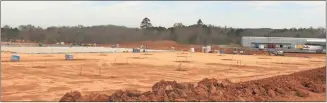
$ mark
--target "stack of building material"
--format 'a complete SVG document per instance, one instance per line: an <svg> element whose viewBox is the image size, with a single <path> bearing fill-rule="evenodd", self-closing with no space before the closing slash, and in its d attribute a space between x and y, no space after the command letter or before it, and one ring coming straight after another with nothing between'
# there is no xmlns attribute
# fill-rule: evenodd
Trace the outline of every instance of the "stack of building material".
<svg viewBox="0 0 327 103"><path fill-rule="evenodd" d="M224 54L224 50L220 50L219 52L220 54Z"/></svg>
<svg viewBox="0 0 327 103"><path fill-rule="evenodd" d="M14 53L11 58L11 61L14 62L18 62L20 60L20 56L16 53Z"/></svg>
<svg viewBox="0 0 327 103"><path fill-rule="evenodd" d="M195 52L195 49L194 48L190 48L190 52Z"/></svg>
<svg viewBox="0 0 327 103"><path fill-rule="evenodd" d="M133 48L132 52L135 53L140 53L141 50L137 48Z"/></svg>
<svg viewBox="0 0 327 103"><path fill-rule="evenodd" d="M65 60L73 60L73 55L71 54L65 54Z"/></svg>

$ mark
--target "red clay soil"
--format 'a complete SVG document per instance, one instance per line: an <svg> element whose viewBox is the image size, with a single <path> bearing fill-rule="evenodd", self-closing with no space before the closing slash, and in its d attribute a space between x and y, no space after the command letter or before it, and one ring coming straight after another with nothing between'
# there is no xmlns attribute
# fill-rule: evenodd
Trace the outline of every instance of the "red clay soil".
<svg viewBox="0 0 327 103"><path fill-rule="evenodd" d="M246 55L269 55L267 51L259 50L255 50L245 49L243 54ZM221 48L223 49L225 54L233 54L233 48Z"/></svg>
<svg viewBox="0 0 327 103"><path fill-rule="evenodd" d="M166 40L162 40L158 41L143 41L139 42L125 43L119 43L120 48L121 47L128 48L140 48L141 45L144 45L148 47L146 48L153 49L170 50L171 50L171 47L174 47L175 50L179 50L186 51L190 50L190 48L195 48L196 51L201 51L201 46L199 45L187 45L179 44L174 41Z"/></svg>
<svg viewBox="0 0 327 103"><path fill-rule="evenodd" d="M306 57L304 58L312 57L310 58L315 57L326 57L326 54L322 54L312 53L285 53L285 56L296 57Z"/></svg>
<svg viewBox="0 0 327 103"><path fill-rule="evenodd" d="M189 51L191 47L192 48L196 49L195 50L195 52L202 52L202 45L186 44L178 44L177 42L168 40L158 40L156 41L144 41L138 42L124 43L120 43L120 47L129 48L138 48L142 45L146 45L148 47L146 48L153 49L170 50L171 50L171 47L174 47L175 50L182 51ZM215 47L211 48L214 50L217 49L218 51L219 47Z"/></svg>
<svg viewBox="0 0 327 103"><path fill-rule="evenodd" d="M322 93L326 93L326 72L325 67L317 69L299 72L288 75L278 76L259 80L237 83L233 83L226 79L220 82L215 79L208 79L206 78L194 85L190 83L178 83L175 81L165 81L163 80L153 85L152 91L144 92L143 93L136 90L117 91L110 96L101 94L93 94L82 96L82 94L77 91L67 93L61 98L60 102L78 102L109 101L117 102L138 101L181 101L179 102L189 101L196 102L201 101L205 102L212 101L295 101L298 99L290 98L285 99L285 97L289 97L292 96L298 98L306 98L313 97L314 94ZM326 101L326 97L324 100L320 100L312 99L309 101Z"/></svg>
<svg viewBox="0 0 327 103"><path fill-rule="evenodd" d="M247 53L251 55L268 55L270 54L266 51L260 50L246 50L245 53Z"/></svg>

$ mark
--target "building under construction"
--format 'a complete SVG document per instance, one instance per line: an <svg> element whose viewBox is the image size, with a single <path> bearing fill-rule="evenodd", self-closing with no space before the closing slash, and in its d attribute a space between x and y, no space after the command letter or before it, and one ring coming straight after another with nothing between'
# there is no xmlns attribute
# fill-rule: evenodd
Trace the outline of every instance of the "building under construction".
<svg viewBox="0 0 327 103"><path fill-rule="evenodd" d="M281 49L287 52L325 52L326 46L326 39L322 38L302 38L284 37L257 37L247 36L243 36L241 40L241 45L244 47L254 48L261 49Z"/></svg>

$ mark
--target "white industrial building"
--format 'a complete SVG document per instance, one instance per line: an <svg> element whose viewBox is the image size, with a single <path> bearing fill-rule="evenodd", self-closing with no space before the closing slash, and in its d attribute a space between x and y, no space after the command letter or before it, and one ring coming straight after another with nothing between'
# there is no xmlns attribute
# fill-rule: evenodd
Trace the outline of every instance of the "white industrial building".
<svg viewBox="0 0 327 103"><path fill-rule="evenodd" d="M288 49L297 50L311 50L309 51L325 50L326 48L326 39L322 38L302 38L284 37L257 37L247 36L243 36L241 40L241 45L244 47L254 48L263 49L274 48L278 48L286 50Z"/></svg>

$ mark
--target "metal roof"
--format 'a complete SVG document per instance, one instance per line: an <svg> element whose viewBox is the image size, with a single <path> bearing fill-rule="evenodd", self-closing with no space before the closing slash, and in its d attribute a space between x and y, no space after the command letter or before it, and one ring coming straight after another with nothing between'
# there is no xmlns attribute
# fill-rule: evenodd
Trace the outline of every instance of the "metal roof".
<svg viewBox="0 0 327 103"><path fill-rule="evenodd" d="M244 36L241 38L245 38L260 39L269 39L267 38L272 39L286 39L301 40L306 40L308 42L326 42L326 39L322 38L301 38L287 37L262 37L248 36Z"/></svg>
<svg viewBox="0 0 327 103"><path fill-rule="evenodd" d="M307 42L326 42L326 39L307 39Z"/></svg>

